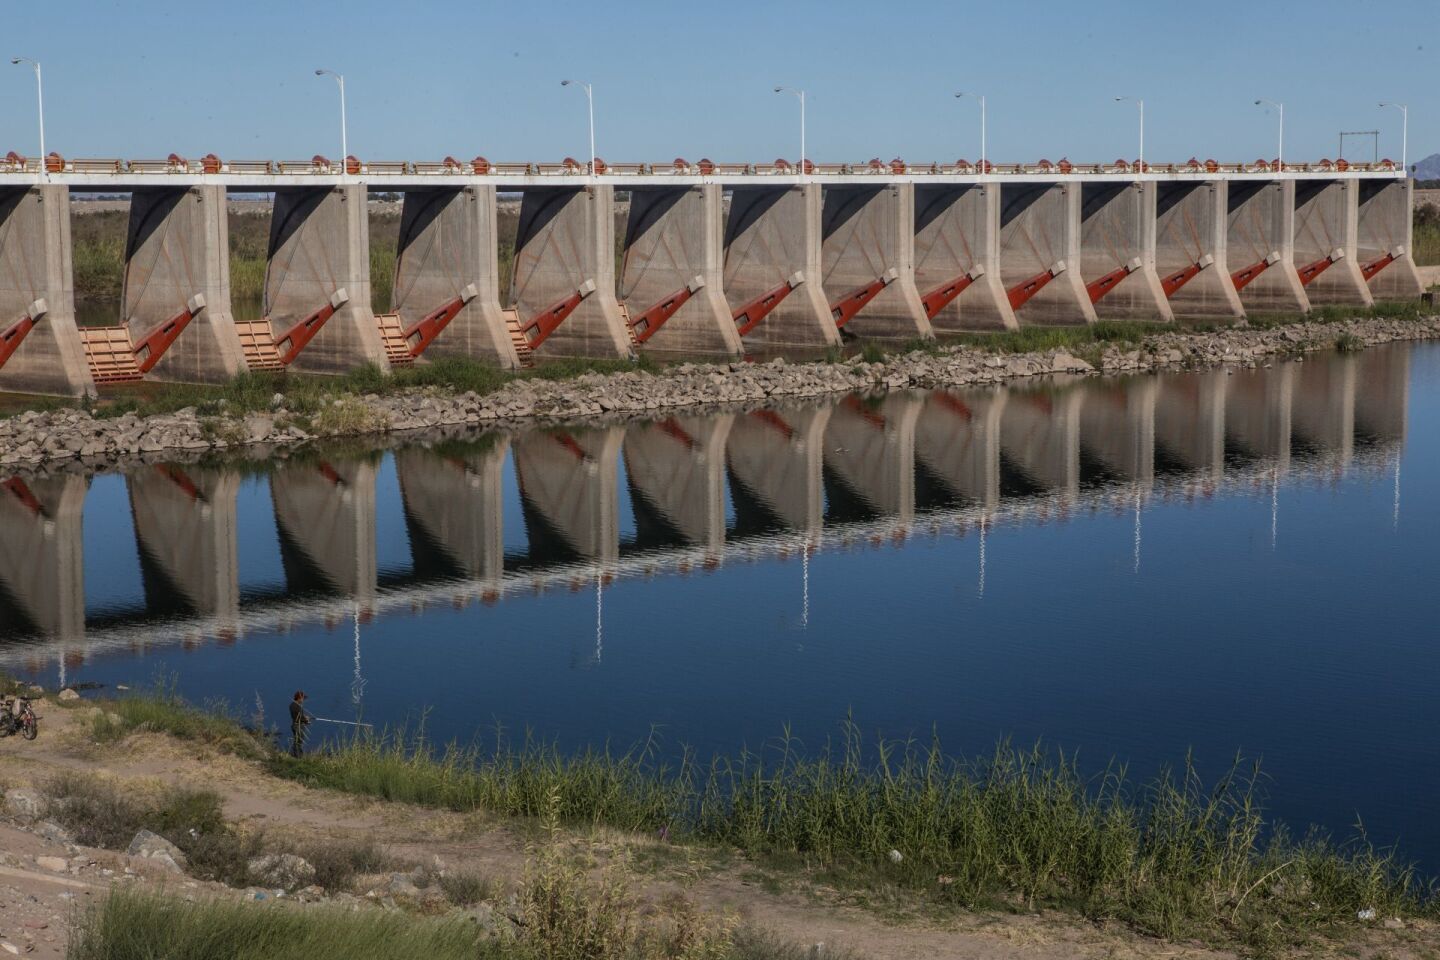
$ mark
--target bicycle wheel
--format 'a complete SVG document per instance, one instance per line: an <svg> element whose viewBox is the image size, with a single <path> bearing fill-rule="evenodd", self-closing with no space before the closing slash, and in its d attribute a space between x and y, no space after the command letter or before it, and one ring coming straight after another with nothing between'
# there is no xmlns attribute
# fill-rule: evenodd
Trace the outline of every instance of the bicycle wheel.
<svg viewBox="0 0 1440 960"><path fill-rule="evenodd" d="M23 720L22 731L23 738L30 741L35 740L38 736L38 723L36 719L32 717L28 717Z"/></svg>

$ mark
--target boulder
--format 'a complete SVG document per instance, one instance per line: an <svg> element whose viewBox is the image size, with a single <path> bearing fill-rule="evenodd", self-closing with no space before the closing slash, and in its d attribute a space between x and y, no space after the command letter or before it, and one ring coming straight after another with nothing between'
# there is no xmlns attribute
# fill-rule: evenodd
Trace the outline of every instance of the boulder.
<svg viewBox="0 0 1440 960"><path fill-rule="evenodd" d="M306 860L296 855L286 853L265 855L250 860L248 865L250 874L253 881L270 887L294 890L309 886L315 878L315 868Z"/></svg>
<svg viewBox="0 0 1440 960"><path fill-rule="evenodd" d="M27 821L38 819L45 814L47 807L46 799L38 791L23 789L10 789L4 793L5 810L7 814L18 819Z"/></svg>
<svg viewBox="0 0 1440 960"><path fill-rule="evenodd" d="M182 851L168 840L148 830L141 830L136 835L127 849L127 854L145 859L163 866L168 869L178 873L184 872L186 859Z"/></svg>
<svg viewBox="0 0 1440 960"><path fill-rule="evenodd" d="M57 699L61 701L73 701L81 699L79 693L73 689L67 687L61 690L57 695Z"/></svg>
<svg viewBox="0 0 1440 960"><path fill-rule="evenodd" d="M63 873L67 871L68 863L64 858L52 856L40 856L36 858L36 865L42 869L57 873Z"/></svg>

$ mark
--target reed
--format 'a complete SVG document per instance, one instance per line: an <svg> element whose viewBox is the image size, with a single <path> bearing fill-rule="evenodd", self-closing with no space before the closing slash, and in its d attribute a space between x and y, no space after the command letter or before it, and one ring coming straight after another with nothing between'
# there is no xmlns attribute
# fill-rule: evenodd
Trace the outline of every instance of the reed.
<svg viewBox="0 0 1440 960"><path fill-rule="evenodd" d="M1257 767L1237 760L1219 782L1204 784L1191 760L1147 783L1133 785L1119 765L1090 778L1064 753L1003 743L982 759L951 758L938 743L879 741L866 745L854 723L847 723L837 741L816 754L806 754L787 736L773 755L747 753L702 764L688 756L663 764L650 743L625 753L587 752L568 756L549 744L434 747L403 732L357 737L322 755L304 758L272 757L271 772L318 787L433 807L537 818L552 797L561 820L572 825L599 825L743 851L751 856L802 861L856 887L888 882L939 902L968 906L1069 907L1089 917L1119 919L1146 933L1167 937L1237 938L1253 944L1278 929L1293 937L1319 925L1354 923L1358 911L1372 908L1385 915L1437 915L1434 893L1394 851L1376 849L1361 833L1341 844L1315 831L1298 839L1264 819Z"/></svg>

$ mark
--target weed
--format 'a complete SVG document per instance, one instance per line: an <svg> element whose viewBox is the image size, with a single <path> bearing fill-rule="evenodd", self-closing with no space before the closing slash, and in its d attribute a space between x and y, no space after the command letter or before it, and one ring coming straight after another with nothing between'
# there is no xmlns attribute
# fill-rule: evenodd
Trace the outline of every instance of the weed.
<svg viewBox="0 0 1440 960"><path fill-rule="evenodd" d="M270 749L263 735L242 728L221 703L213 704L209 709L198 709L185 702L174 691L173 682L161 678L152 689L138 692L106 703L105 709L92 719L91 737L99 743L113 742L135 732L153 731L207 744L242 757L254 759L264 756Z"/></svg>
<svg viewBox="0 0 1440 960"><path fill-rule="evenodd" d="M383 872L392 866L393 861L374 840L355 841L325 840L305 844L296 852L315 868L315 883L328 890L335 891L348 889L358 874Z"/></svg>
<svg viewBox="0 0 1440 960"><path fill-rule="evenodd" d="M482 902L496 899L502 895L503 885L493 877L484 873L468 870L441 872L437 878L437 882L450 902L462 906L471 906Z"/></svg>

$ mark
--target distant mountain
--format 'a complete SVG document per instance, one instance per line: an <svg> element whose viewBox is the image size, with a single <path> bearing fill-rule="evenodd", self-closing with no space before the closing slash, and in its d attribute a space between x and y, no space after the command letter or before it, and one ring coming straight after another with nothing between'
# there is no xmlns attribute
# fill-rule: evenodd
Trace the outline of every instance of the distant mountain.
<svg viewBox="0 0 1440 960"><path fill-rule="evenodd" d="M1429 156L1413 164L1415 171L1413 175L1418 180L1440 180L1440 152Z"/></svg>

